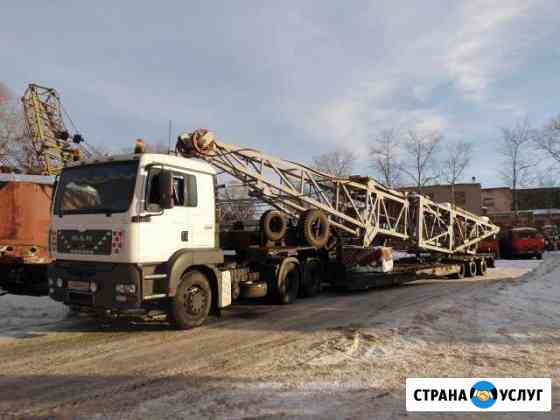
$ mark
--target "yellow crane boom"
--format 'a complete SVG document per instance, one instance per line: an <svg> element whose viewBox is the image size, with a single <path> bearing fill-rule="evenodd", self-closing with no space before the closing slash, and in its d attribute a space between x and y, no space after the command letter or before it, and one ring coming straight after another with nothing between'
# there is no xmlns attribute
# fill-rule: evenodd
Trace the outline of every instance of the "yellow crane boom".
<svg viewBox="0 0 560 420"><path fill-rule="evenodd" d="M32 142L35 158L41 169L42 175L56 175L62 170L66 162L78 160L90 153L80 144L84 141L80 134L70 135L64 122L62 105L58 94L55 89L34 84L30 84L26 90L22 98L25 120Z"/></svg>

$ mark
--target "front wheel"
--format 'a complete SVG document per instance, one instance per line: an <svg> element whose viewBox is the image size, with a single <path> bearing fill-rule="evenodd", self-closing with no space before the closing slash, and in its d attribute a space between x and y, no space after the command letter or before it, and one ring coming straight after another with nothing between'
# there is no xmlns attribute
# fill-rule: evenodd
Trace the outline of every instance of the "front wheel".
<svg viewBox="0 0 560 420"><path fill-rule="evenodd" d="M189 329L202 325L207 318L212 304L212 294L210 285L206 276L198 271L189 271L183 275L180 283L172 302L170 313L172 323L179 329Z"/></svg>

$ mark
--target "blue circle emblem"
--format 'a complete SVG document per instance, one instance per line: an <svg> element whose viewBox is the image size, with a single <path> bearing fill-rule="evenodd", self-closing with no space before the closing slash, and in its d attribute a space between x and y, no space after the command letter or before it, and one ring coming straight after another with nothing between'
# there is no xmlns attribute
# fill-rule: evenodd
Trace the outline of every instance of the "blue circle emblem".
<svg viewBox="0 0 560 420"><path fill-rule="evenodd" d="M498 396L498 392L495 386L491 383L487 381L479 381L472 386L470 392L470 398L472 403L477 407L482 409L486 409L492 406L496 401Z"/></svg>

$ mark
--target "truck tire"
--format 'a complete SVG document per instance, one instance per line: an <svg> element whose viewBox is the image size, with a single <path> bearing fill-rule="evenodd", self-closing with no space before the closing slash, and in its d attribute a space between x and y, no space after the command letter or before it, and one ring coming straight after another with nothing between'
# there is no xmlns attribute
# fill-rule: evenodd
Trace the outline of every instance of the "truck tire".
<svg viewBox="0 0 560 420"><path fill-rule="evenodd" d="M308 258L305 262L303 268L303 280L301 286L300 292L302 297L312 297L318 295L321 291L321 285L323 277L323 267L320 259L316 258Z"/></svg>
<svg viewBox="0 0 560 420"><path fill-rule="evenodd" d="M291 304L296 300L299 292L300 284L300 269L298 260L292 257L289 257L284 259L278 267L274 288L274 300L280 304Z"/></svg>
<svg viewBox="0 0 560 420"><path fill-rule="evenodd" d="M285 235L287 230L287 221L285 215L279 211L275 210L268 210L261 216L260 223L260 228L265 238L270 241L278 241L282 239Z"/></svg>
<svg viewBox="0 0 560 420"><path fill-rule="evenodd" d="M496 258L494 257L489 257L487 261L487 267L490 268L495 268L496 266Z"/></svg>
<svg viewBox="0 0 560 420"><path fill-rule="evenodd" d="M477 275L482 276L483 276L486 274L487 270L487 265L486 260L485 258L481 258L477 261L476 266L477 264Z"/></svg>
<svg viewBox="0 0 560 420"><path fill-rule="evenodd" d="M170 313L171 322L179 329L189 329L202 325L207 318L212 304L212 292L209 281L205 275L198 271L187 271L183 276L172 301Z"/></svg>
<svg viewBox="0 0 560 420"><path fill-rule="evenodd" d="M465 262L465 276L468 277L475 277L477 273L477 266L474 260L469 261Z"/></svg>
<svg viewBox="0 0 560 420"><path fill-rule="evenodd" d="M321 211L316 209L312 209L304 212L300 218L300 231L307 244L316 248L323 248L327 243L329 238L330 224L328 217Z"/></svg>
<svg viewBox="0 0 560 420"><path fill-rule="evenodd" d="M543 258L543 254L541 253L537 253L536 258L538 260L542 260Z"/></svg>

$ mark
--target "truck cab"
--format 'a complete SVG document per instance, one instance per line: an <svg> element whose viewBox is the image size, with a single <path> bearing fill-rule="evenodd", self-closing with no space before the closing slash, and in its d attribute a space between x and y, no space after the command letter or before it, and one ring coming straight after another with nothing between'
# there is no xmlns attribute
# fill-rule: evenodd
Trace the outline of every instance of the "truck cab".
<svg viewBox="0 0 560 420"><path fill-rule="evenodd" d="M163 308L176 317L183 317L182 326L194 326L205 319L212 307L226 306L230 301L218 294L224 279L217 267L224 260L223 251L218 247L214 188L215 171L208 163L195 159L187 159L171 155L143 153L133 155L119 156L76 164L63 170L58 181L54 198L49 236L50 251L54 261L49 270L48 280L50 297L76 309L92 311L106 315L136 315ZM173 308L166 307L178 300L187 308L187 313L180 308L173 314ZM182 299L171 299L178 293L182 294Z"/></svg>
<svg viewBox="0 0 560 420"><path fill-rule="evenodd" d="M537 229L530 227L515 227L503 233L500 243L502 255L506 256L507 258L530 257L528 258L535 257L538 259L542 259L545 246L545 241L543 236L539 233Z"/></svg>

